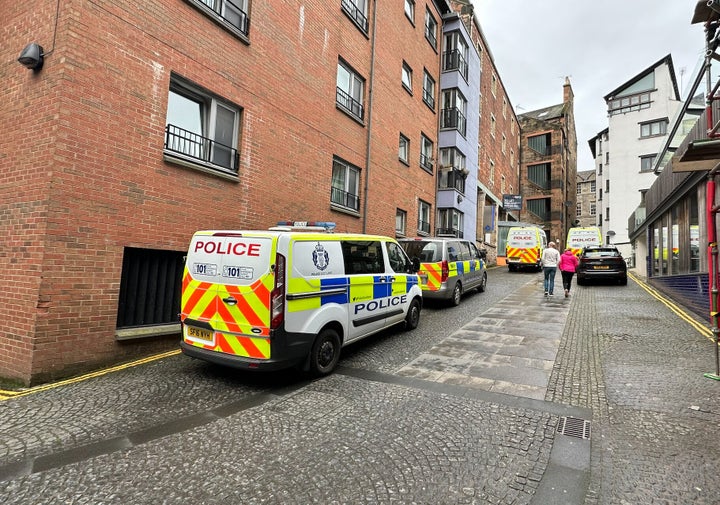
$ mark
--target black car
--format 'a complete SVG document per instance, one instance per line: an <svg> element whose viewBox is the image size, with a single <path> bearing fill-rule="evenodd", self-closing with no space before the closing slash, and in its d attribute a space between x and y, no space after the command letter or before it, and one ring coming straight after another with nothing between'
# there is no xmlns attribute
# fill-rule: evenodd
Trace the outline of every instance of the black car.
<svg viewBox="0 0 720 505"><path fill-rule="evenodd" d="M577 282L580 285L589 280L603 279L614 280L623 285L627 285L627 266L625 260L617 248L612 245L604 245L602 246L591 246L584 248L579 256L579 264L576 270Z"/></svg>

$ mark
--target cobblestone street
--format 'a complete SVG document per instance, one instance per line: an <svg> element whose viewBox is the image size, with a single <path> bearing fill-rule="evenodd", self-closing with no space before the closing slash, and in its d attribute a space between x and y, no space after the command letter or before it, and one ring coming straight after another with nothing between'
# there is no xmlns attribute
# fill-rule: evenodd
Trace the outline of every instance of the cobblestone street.
<svg viewBox="0 0 720 505"><path fill-rule="evenodd" d="M495 268L487 292L466 297L458 308L425 307L420 327L412 332L390 332L345 350L339 369L331 376L315 382L295 373L263 375L241 374L174 354L99 376L5 398L0 404L0 501L4 504L266 503L271 504L345 503L597 505L720 503L720 486L712 471L720 456L716 433L720 423L720 383L702 377L714 367L713 347L703 323L689 324L641 284L578 286L569 298L544 299L539 274L514 274ZM590 438L557 431L562 420L588 422Z"/></svg>

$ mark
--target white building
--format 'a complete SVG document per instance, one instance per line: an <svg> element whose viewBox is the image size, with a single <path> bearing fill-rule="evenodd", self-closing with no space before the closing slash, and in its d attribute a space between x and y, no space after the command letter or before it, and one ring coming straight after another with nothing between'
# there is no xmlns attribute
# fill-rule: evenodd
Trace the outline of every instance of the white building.
<svg viewBox="0 0 720 505"><path fill-rule="evenodd" d="M679 93L671 56L668 55L624 83L604 97L608 108L608 127L588 141L595 160L598 222L607 243L616 244L624 256L634 264L635 260L628 234L628 220L642 201L644 194L657 178L653 170L656 158L666 141L668 132L668 124L673 121L681 106Z"/></svg>

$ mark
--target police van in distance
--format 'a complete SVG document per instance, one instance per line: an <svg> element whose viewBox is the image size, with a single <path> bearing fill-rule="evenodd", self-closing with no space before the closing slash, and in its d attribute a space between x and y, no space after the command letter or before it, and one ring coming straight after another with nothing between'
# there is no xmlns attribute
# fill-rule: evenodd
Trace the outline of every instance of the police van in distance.
<svg viewBox="0 0 720 505"><path fill-rule="evenodd" d="M422 295L418 280L419 263L411 261L395 239L383 236L327 232L334 229L334 223L283 222L267 231L208 230L195 232L190 244L183 276L181 304L182 352L188 356L223 365L252 370L272 370L296 366L320 376L329 374L338 363L341 347L397 324L411 330L418 326L422 304Z"/></svg>

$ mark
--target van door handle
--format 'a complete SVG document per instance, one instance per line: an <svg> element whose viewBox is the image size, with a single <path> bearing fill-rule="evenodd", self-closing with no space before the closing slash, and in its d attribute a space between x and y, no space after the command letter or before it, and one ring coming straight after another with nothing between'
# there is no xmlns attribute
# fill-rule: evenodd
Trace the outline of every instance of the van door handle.
<svg viewBox="0 0 720 505"><path fill-rule="evenodd" d="M227 304L233 306L237 304L237 299L231 296L228 296L228 297L221 299Z"/></svg>

